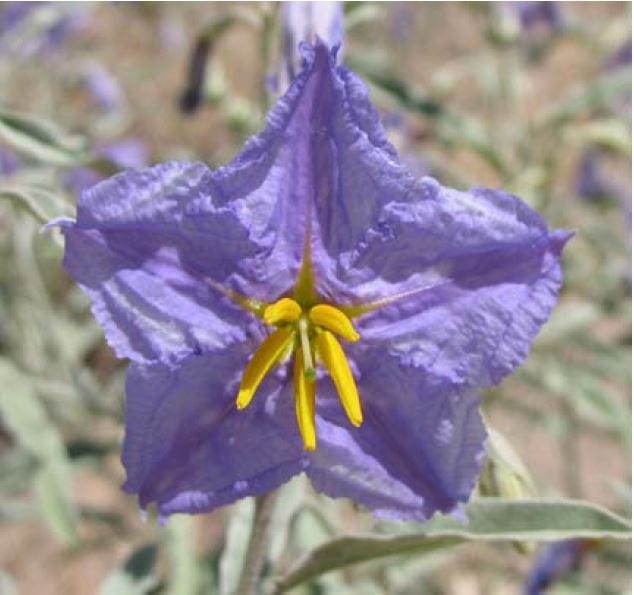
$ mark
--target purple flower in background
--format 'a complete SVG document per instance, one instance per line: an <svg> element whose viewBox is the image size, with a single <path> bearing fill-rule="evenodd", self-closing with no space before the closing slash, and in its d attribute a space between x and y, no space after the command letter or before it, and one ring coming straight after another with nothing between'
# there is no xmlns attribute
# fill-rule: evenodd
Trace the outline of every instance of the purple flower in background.
<svg viewBox="0 0 634 595"><path fill-rule="evenodd" d="M632 60L632 41L631 37L621 44L621 45L616 51L607 58L604 65L606 69L615 69L626 66L631 68Z"/></svg>
<svg viewBox="0 0 634 595"><path fill-rule="evenodd" d="M399 1L390 3L389 8L389 19L388 26L391 38L396 43L401 43L412 34L415 28L415 22L416 18L415 9L417 8L416 4L408 1Z"/></svg>
<svg viewBox="0 0 634 595"><path fill-rule="evenodd" d="M103 65L96 63L91 63L87 68L84 74L84 83L93 101L105 112L110 112L120 108L123 103L123 94L120 86L115 78Z"/></svg>
<svg viewBox="0 0 634 595"><path fill-rule="evenodd" d="M15 154L10 150L0 146L0 174L6 176L12 175L19 167L19 162Z"/></svg>
<svg viewBox="0 0 634 595"><path fill-rule="evenodd" d="M140 168L146 166L148 162L148 151L144 142L137 138L129 137L120 140L99 145L96 150L97 155L104 157L108 159L122 168L130 169L133 168Z"/></svg>
<svg viewBox="0 0 634 595"><path fill-rule="evenodd" d="M596 201L604 199L615 194L615 188L607 178L601 173L601 157L599 152L591 149L586 149L583 154L580 161L575 182L575 188L579 196L590 201Z"/></svg>
<svg viewBox="0 0 634 595"><path fill-rule="evenodd" d="M104 176L94 169L87 167L73 167L63 174L63 185L73 193L78 194L93 186L104 179Z"/></svg>
<svg viewBox="0 0 634 595"><path fill-rule="evenodd" d="M132 359L126 385L125 490L138 495L142 508L155 502L160 514L206 511L239 498L271 490L303 471L320 492L353 499L383 518L425 520L437 511L452 512L469 498L482 464L486 434L478 409L478 389L497 383L523 361L537 332L554 307L561 282L560 253L570 234L563 231L549 232L542 218L518 199L500 190L475 189L465 192L443 187L433 179L409 175L389 143L364 85L352 72L336 64L335 54L321 44L303 46L304 67L271 112L264 132L250 140L234 161L214 172L202 163L173 162L119 174L81 194L76 220L59 220L66 239L65 267L93 300L93 310L117 355Z"/></svg>
<svg viewBox="0 0 634 595"><path fill-rule="evenodd" d="M0 12L0 34L4 34L14 29L21 22L34 10L42 3L39 2L3 2Z"/></svg>
<svg viewBox="0 0 634 595"><path fill-rule="evenodd" d="M70 36L86 27L88 23L89 8L85 4L73 5L69 3L51 2L5 2L0 5L0 48L28 57L37 54L45 54L60 47Z"/></svg>
<svg viewBox="0 0 634 595"><path fill-rule="evenodd" d="M282 2L282 67L276 82L282 90L286 88L290 82L296 75L301 63L301 56L298 50L300 43L305 42L314 43L317 38L329 47L340 47L337 55L340 62L343 55L344 27L344 21L343 2L335 1L322 1L318 2L302 1Z"/></svg>
<svg viewBox="0 0 634 595"><path fill-rule="evenodd" d="M552 31L559 30L563 24L563 20L558 2L552 1L520 1L509 3L518 16L521 28L525 31L529 31L538 28L543 28Z"/></svg>
<svg viewBox="0 0 634 595"><path fill-rule="evenodd" d="M524 595L539 595L555 582L573 571L580 566L584 552L594 545L592 541L581 539L572 539L552 543L542 548L533 567L530 572L524 586Z"/></svg>
<svg viewBox="0 0 634 595"><path fill-rule="evenodd" d="M146 166L148 162L147 146L138 138L127 138L118 141L107 143L97 146L94 152L96 156L108 159L117 166L123 169L138 168ZM64 177L64 185L74 193L79 194L103 180L105 176L96 170L88 167L77 167L69 170Z"/></svg>

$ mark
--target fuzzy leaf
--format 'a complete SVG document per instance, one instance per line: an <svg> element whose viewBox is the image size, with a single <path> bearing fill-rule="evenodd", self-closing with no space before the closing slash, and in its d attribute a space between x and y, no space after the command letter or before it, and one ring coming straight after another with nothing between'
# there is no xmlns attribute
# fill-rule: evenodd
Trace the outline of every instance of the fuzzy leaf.
<svg viewBox="0 0 634 595"><path fill-rule="evenodd" d="M58 195L37 187L21 187L6 187L0 188L0 199L8 200L17 206L26 210L32 214L36 220L42 223L47 223L55 217L68 216L72 215L72 208Z"/></svg>
<svg viewBox="0 0 634 595"><path fill-rule="evenodd" d="M346 536L327 542L310 552L302 559L283 577L277 581L277 592L281 593L311 578L345 566L391 555L430 552L467 542L547 541L555 541L571 538L595 538L631 539L631 528L625 520L602 508L588 502L567 500L543 499L508 500L483 498L472 502L465 509L468 520L466 526L449 516L435 518L425 525L423 531L395 535L375 534Z"/></svg>
<svg viewBox="0 0 634 595"><path fill-rule="evenodd" d="M85 156L85 148L83 139L70 135L54 123L29 114L24 114L0 109L0 138L13 148L39 161L62 166L79 164Z"/></svg>
<svg viewBox="0 0 634 595"><path fill-rule="evenodd" d="M55 428L50 421L44 408L36 396L31 380L8 360L0 358L0 383L2 387L0 394L0 412L5 423L23 447L36 458L41 467L36 473L35 490L41 514L53 533L67 545L74 545L78 539L76 529L76 512L72 504L70 492L71 469L63 443Z"/></svg>

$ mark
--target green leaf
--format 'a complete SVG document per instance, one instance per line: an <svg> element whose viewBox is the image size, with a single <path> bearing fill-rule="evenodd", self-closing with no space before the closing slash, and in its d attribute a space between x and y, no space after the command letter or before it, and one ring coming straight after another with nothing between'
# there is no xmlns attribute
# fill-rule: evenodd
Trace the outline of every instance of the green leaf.
<svg viewBox="0 0 634 595"><path fill-rule="evenodd" d="M567 299L560 302L550 318L548 323L540 333L538 341L542 346L551 345L563 339L568 340L572 334L587 333L589 326L597 321L601 315L600 309L592 302Z"/></svg>
<svg viewBox="0 0 634 595"><path fill-rule="evenodd" d="M33 483L33 489L37 499L38 509L51 531L59 540L68 545L76 545L78 541L76 526L77 512L70 502L70 470L66 462L52 461L38 470Z"/></svg>
<svg viewBox="0 0 634 595"><path fill-rule="evenodd" d="M626 122L615 118L607 118L605 119L591 121L583 124L575 123L565 132L566 138L580 146L584 146L591 144L611 152L624 155L630 157L632 153L632 143L630 127Z"/></svg>
<svg viewBox="0 0 634 595"><path fill-rule="evenodd" d="M278 594L298 584L327 572L353 564L392 555L429 552L468 542L554 541L571 538L609 538L626 540L631 538L631 528L625 520L606 510L589 502L566 500L542 499L507 500L492 498L483 498L469 503L464 510L469 522L464 525L450 516L436 517L423 526L423 530L395 535L377 534L344 536L325 543L310 552L293 567L276 584Z"/></svg>
<svg viewBox="0 0 634 595"><path fill-rule="evenodd" d="M71 499L71 469L62 440L36 395L30 378L7 359L0 359L0 411L4 422L16 437L20 444L36 458L41 466L36 475L34 486L41 514L53 533L67 545L75 545L78 540L76 528L76 512Z"/></svg>
<svg viewBox="0 0 634 595"><path fill-rule="evenodd" d="M573 119L609 106L619 96L625 98L630 96L632 84L632 74L630 70L624 68L622 71L610 73L598 78L591 84L584 84L578 88L553 109L549 110L541 125L546 130L552 129Z"/></svg>
<svg viewBox="0 0 634 595"><path fill-rule="evenodd" d="M59 195L37 187L19 186L21 187L0 187L0 199L4 200L8 200L18 207L26 210L31 213L35 219L42 223L48 223L52 218L63 216L71 216L73 211L66 201Z"/></svg>
<svg viewBox="0 0 634 595"><path fill-rule="evenodd" d="M100 590L100 595L145 595L153 591L158 583L158 579L155 572L158 549L156 544L149 544L136 549L129 557L123 566L107 576L101 585Z"/></svg>
<svg viewBox="0 0 634 595"><path fill-rule="evenodd" d="M468 147L482 158L504 179L509 179L509 169L504 157L488 138L482 124L476 119L446 108L440 101L430 96L423 95L410 85L396 77L386 68L375 65L365 56L349 52L345 62L378 89L406 110L430 118L436 125L436 132L442 142L452 145Z"/></svg>
<svg viewBox="0 0 634 595"><path fill-rule="evenodd" d="M487 425L488 438L487 449L489 457L496 461L498 465L502 466L519 479L527 489L533 491L534 487L532 477L520 457L504 435Z"/></svg>
<svg viewBox="0 0 634 595"><path fill-rule="evenodd" d="M41 162L64 166L79 164L85 156L85 141L80 137L69 134L53 122L32 115L0 109L0 138L15 149Z"/></svg>

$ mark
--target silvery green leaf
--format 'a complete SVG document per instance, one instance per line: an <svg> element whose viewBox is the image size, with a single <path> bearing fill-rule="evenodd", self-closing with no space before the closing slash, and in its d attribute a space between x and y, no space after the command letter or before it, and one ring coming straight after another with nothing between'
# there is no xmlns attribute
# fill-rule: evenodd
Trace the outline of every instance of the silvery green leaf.
<svg viewBox="0 0 634 595"><path fill-rule="evenodd" d="M255 511L255 502L253 498L244 498L234 505L231 510L231 515L225 533L225 544L221 556L219 566L219 591L220 595L234 595L238 586L250 537L252 521Z"/></svg>
<svg viewBox="0 0 634 595"><path fill-rule="evenodd" d="M606 107L617 97L630 97L632 82L632 76L631 69L623 69L622 71L606 74L594 80L590 84L586 84L575 90L558 105L550 109L544 118L542 123L543 129L550 129L556 126L567 122L588 112Z"/></svg>
<svg viewBox="0 0 634 595"><path fill-rule="evenodd" d="M33 488L37 501L39 511L52 533L61 541L69 546L76 545L79 540L76 527L77 517L77 512L70 502L70 469L66 463L50 462L42 467L36 474L33 484Z"/></svg>
<svg viewBox="0 0 634 595"><path fill-rule="evenodd" d="M631 528L627 521L604 509L588 502L567 500L542 499L507 500L492 498L483 498L472 502L464 508L469 523L464 525L450 516L436 517L416 531L395 535L383 534L349 535L328 541L305 555L277 583L277 592L283 592L311 578L348 565L397 554L432 552L466 542L556 541L571 538L608 538L626 540L631 538Z"/></svg>
<svg viewBox="0 0 634 595"><path fill-rule="evenodd" d="M86 146L83 138L69 134L56 124L50 121L32 115L0 109L0 138L13 148L41 162L64 166L75 165L79 163L85 158Z"/></svg>
<svg viewBox="0 0 634 595"><path fill-rule="evenodd" d="M35 457L41 466L36 475L35 490L40 510L49 527L58 538L68 545L77 543L76 520L76 512L71 500L70 488L71 470L64 446L57 431L50 421L44 408L38 399L29 377L21 372L13 363L6 359L0 359L0 384L3 388L0 392L0 410L4 422L17 439L20 444Z"/></svg>
<svg viewBox="0 0 634 595"><path fill-rule="evenodd" d="M529 472L520 457L504 435L487 425L488 436L487 447L487 455L498 465L504 467L504 469L518 478L524 485L527 490L534 493L534 486L532 478ZM524 495L530 495L525 493Z"/></svg>
<svg viewBox="0 0 634 595"><path fill-rule="evenodd" d="M378 22L386 18L386 7L381 3L357 2L346 4L345 11L345 28L347 33L359 26L374 22Z"/></svg>
<svg viewBox="0 0 634 595"><path fill-rule="evenodd" d="M9 186L0 188L0 199L9 201L18 207L26 210L37 220L41 223L47 223L53 218L72 215L73 210L67 202L60 195L35 186Z"/></svg>
<svg viewBox="0 0 634 595"><path fill-rule="evenodd" d="M567 337L576 333L587 331L589 325L597 321L601 314L599 308L592 302L584 302L568 300L562 300L552 314L548 324L541 330L538 341L540 345L545 346Z"/></svg>
<svg viewBox="0 0 634 595"><path fill-rule="evenodd" d="M156 563L158 548L154 543L137 548L129 557L121 568L117 569L106 577L100 587L100 595L145 595L151 593L159 582L156 573Z"/></svg>
<svg viewBox="0 0 634 595"><path fill-rule="evenodd" d="M631 416L626 406L622 392L582 366L570 364L563 366L547 357L535 358L529 369L525 370L538 385L543 387L552 394L568 402L578 415L593 425L606 428L617 433L622 436L627 437L631 430Z"/></svg>
<svg viewBox="0 0 634 595"><path fill-rule="evenodd" d="M611 152L624 155L630 158L632 151L632 143L630 127L624 121L614 118L606 118L572 126L565 133L567 139L579 146L586 146L590 144Z"/></svg>

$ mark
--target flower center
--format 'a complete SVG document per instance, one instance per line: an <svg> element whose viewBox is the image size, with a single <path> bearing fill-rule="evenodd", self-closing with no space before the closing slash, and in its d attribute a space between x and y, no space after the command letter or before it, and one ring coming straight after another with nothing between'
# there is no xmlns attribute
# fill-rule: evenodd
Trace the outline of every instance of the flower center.
<svg viewBox="0 0 634 595"><path fill-rule="evenodd" d="M258 387L266 375L276 364L289 355L294 356L294 386L297 422L306 450L316 449L315 409L316 359L325 367L331 377L348 418L353 425L358 427L362 422L362 413L358 391L345 354L335 334L349 342L356 342L360 338L348 316L339 308L323 303L304 308L294 299L285 297L265 307L262 316L264 322L276 329L262 342L245 368L236 401L237 408L241 410L249 405Z"/></svg>

